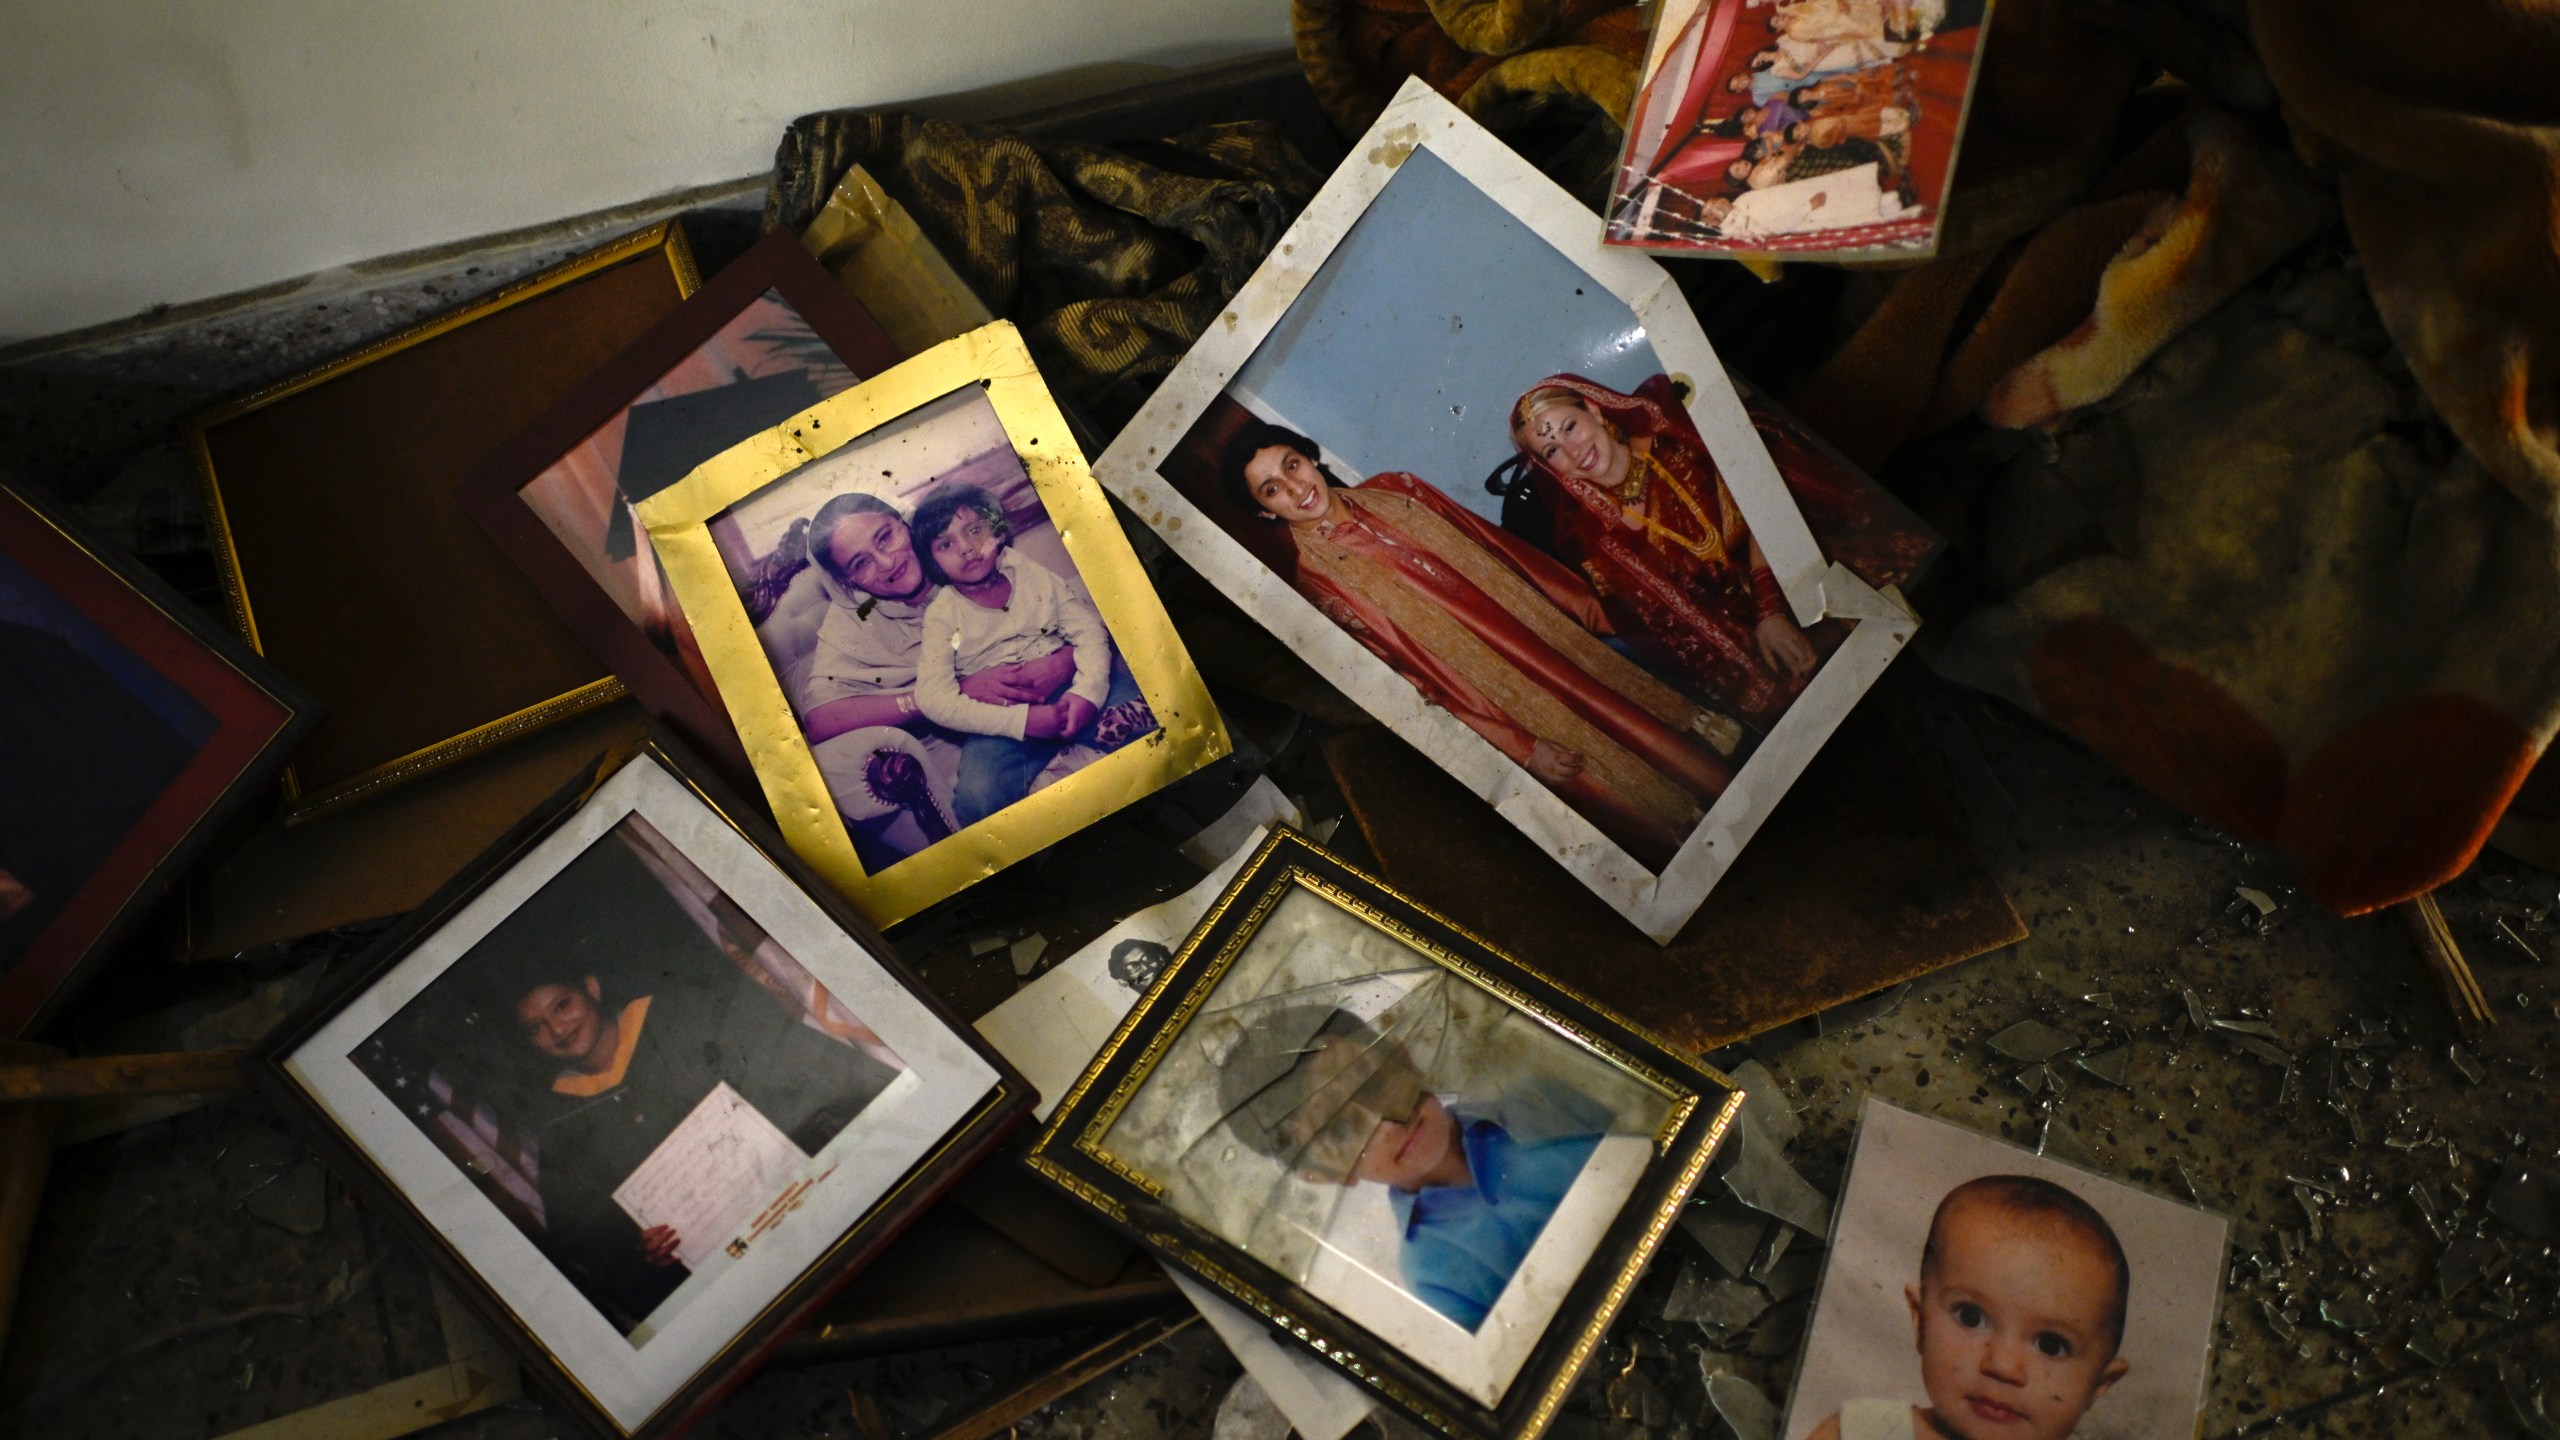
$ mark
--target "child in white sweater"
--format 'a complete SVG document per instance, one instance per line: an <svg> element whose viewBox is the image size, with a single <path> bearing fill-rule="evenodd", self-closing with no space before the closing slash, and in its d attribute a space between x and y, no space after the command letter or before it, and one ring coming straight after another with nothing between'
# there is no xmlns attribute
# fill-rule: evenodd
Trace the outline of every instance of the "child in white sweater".
<svg viewBox="0 0 2560 1440"><path fill-rule="evenodd" d="M965 826L1026 794L1036 776L1067 746L1089 740L1101 713L1132 702L1143 704L1095 608L1077 585L1013 549L1005 512L989 493L975 485L955 484L939 487L917 507L911 525L916 552L928 579L941 587L925 610L916 692L918 707L928 720L965 736L962 768L954 796L956 816ZM983 670L1045 658L1068 645L1073 647L1074 673L1050 695L996 704L963 693L960 681Z"/></svg>

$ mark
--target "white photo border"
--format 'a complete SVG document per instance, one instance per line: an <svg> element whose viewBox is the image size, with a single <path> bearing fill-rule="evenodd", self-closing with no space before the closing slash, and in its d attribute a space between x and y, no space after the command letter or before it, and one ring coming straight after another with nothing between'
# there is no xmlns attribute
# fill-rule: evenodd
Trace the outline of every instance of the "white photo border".
<svg viewBox="0 0 2560 1440"><path fill-rule="evenodd" d="M2222 1311L2233 1230L2229 1215L1946 1119L1867 1094L1859 1104L1847 1175L1834 1204L1823 1266L1777 1436L1804 1437L1840 1399L1825 1354L1853 1341L1840 1329L1852 1282L1846 1273L1864 1259L1863 1243L1890 1220L1925 1235L1915 1203L1933 1211L1945 1193L1935 1182L1915 1193L1907 1157L1921 1154L1961 1181L1990 1175L2017 1174L2062 1183L2115 1226L2137 1273L2163 1257L2162 1245L2173 1226L2195 1232L2170 1253L2188 1267L2189 1286L2166 1303L2173 1316L2165 1321L2134 1317L2118 1344L2155 1353L2163 1338L2173 1340L2181 1365L2162 1381L2145 1380L2145 1389L2188 1397L2185 1427L2157 1433L2188 1433L2198 1423L2217 1348L2214 1330ZM1916 1276L1920 1234L1905 1247ZM1908 1330L1900 1335L1897 1355L1908 1355Z"/></svg>
<svg viewBox="0 0 2560 1440"><path fill-rule="evenodd" d="M1645 934L1665 944L1681 929L1846 713L1910 639L1919 621L1897 594L1876 591L1839 564L1825 561L1714 350L1667 271L1643 253L1602 245L1600 219L1422 81L1411 79L1221 314L1091 469L1102 485L1151 526L1162 540L1352 699L1486 801ZM1264 342L1411 154L1426 149L1632 309L1667 371L1692 381L1688 409L1800 624L1835 618L1860 622L1777 723L1663 870L1655 874L1457 718L1438 708L1251 554L1161 475L1158 468Z"/></svg>
<svg viewBox="0 0 2560 1440"><path fill-rule="evenodd" d="M1003 1077L789 877L652 755L644 754L626 765L562 823L281 1059L281 1068L613 1422L629 1434L654 1418L975 1112ZM624 1337L352 1060L350 1055L567 865L634 813L643 817L872 1029L909 1067L812 1161L853 1161L855 1149L894 1157L875 1167L837 1163L812 1185L799 1208L745 1256L693 1280L714 1280L659 1333Z"/></svg>

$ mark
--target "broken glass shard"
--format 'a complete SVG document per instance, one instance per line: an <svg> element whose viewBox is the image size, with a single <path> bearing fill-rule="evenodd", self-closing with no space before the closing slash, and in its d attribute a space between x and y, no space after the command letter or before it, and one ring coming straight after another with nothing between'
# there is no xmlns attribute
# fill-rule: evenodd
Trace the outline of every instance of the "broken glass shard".
<svg viewBox="0 0 2560 1440"><path fill-rule="evenodd" d="M2258 1303L2265 1323L2281 1342L2288 1345L2295 1343L2299 1338L2297 1330L2271 1301L2261 1298Z"/></svg>
<svg viewBox="0 0 2560 1440"><path fill-rule="evenodd" d="M2320 1302L2319 1313L2322 1321L2336 1329L2354 1334L2367 1333L2381 1324L2379 1313L2367 1298L2355 1291L2344 1291Z"/></svg>
<svg viewBox="0 0 2560 1440"><path fill-rule="evenodd" d="M2317 1243L2323 1238L2323 1220L2318 1201L2311 1190L2298 1182L2291 1187L2291 1194L2308 1218L2308 1232L2312 1242Z"/></svg>
<svg viewBox="0 0 2560 1440"><path fill-rule="evenodd" d="M1994 1050L2010 1058L2029 1064L2039 1064L2079 1045L2079 1038L2030 1018L2019 1022L1991 1036L1987 1043Z"/></svg>
<svg viewBox="0 0 2560 1440"><path fill-rule="evenodd" d="M1776 1407L1759 1388L1741 1377L1728 1373L1712 1373L1705 1378L1709 1399L1717 1414L1738 1440L1777 1440L1779 1417Z"/></svg>
<svg viewBox="0 0 2560 1440"><path fill-rule="evenodd" d="M2560 1416L2555 1416L2549 1406L2544 1377L2528 1373L2522 1364L2503 1357L2496 1366L2500 1386L2524 1432L2535 1440L2560 1440Z"/></svg>
<svg viewBox="0 0 2560 1440"><path fill-rule="evenodd" d="M1759 1060L1752 1058L1731 1070L1731 1077L1744 1094L1742 1117L1744 1122L1762 1131L1782 1149L1795 1141L1801 1130L1801 1123L1787 1099L1777 1077Z"/></svg>
<svg viewBox="0 0 2560 1440"><path fill-rule="evenodd" d="M2106 1083L2120 1089L2129 1089L2130 1063L2130 1046L2118 1046L2098 1053L2075 1057L2073 1063L2077 1068Z"/></svg>
<svg viewBox="0 0 2560 1440"><path fill-rule="evenodd" d="M2449 1302L2480 1276L2487 1267L2495 1262L2500 1248L2495 1242L2472 1233L2457 1235L2439 1259L2437 1269L2440 1298Z"/></svg>
<svg viewBox="0 0 2560 1440"><path fill-rule="evenodd" d="M2211 1027L2211 1017L2202 1000L2191 990L2181 990L2186 1014L2191 1024L2200 1031Z"/></svg>
<svg viewBox="0 0 2560 1440"><path fill-rule="evenodd" d="M2485 1069L2461 1045L2450 1045L2448 1049L2448 1057L2455 1069L2471 1083L2476 1085L2485 1081Z"/></svg>
<svg viewBox="0 0 2560 1440"><path fill-rule="evenodd" d="M1783 1302L1812 1289L1821 1277L1826 1258L1825 1252L1801 1248L1791 1252L1781 1260L1767 1267L1766 1272L1757 1277L1772 1301Z"/></svg>
<svg viewBox="0 0 2560 1440"><path fill-rule="evenodd" d="M1737 1331L1751 1324L1772 1302L1758 1287L1739 1280L1715 1279L1704 1266L1694 1263L1684 1268L1661 1315L1667 1321L1694 1323L1712 1330Z"/></svg>
<svg viewBox="0 0 2560 1440"><path fill-rule="evenodd" d="M2237 1048L2263 1061L2290 1071L2294 1058L2287 1052L2266 1040L2250 1034L2225 1032L2224 1038Z"/></svg>
<svg viewBox="0 0 2560 1440"><path fill-rule="evenodd" d="M2530 1240L2549 1240L2560 1236L2560 1167L2527 1162L2522 1156L2510 1156L2486 1201L2487 1210Z"/></svg>
<svg viewBox="0 0 2560 1440"><path fill-rule="evenodd" d="M2255 1036L2270 1040L2278 1038L2277 1033L2271 1025L2261 1021L2222 1019L2211 1020L2211 1027L2228 1033Z"/></svg>
<svg viewBox="0 0 2560 1440"><path fill-rule="evenodd" d="M2506 919L2502 918L2496 922L2497 937L2504 943L2523 954L2535 964L2545 963L2543 957L2510 924Z"/></svg>
<svg viewBox="0 0 2560 1440"><path fill-rule="evenodd" d="M1830 1200L1812 1186L1788 1163L1777 1144L1758 1125L1741 1125L1736 1160L1721 1180L1733 1197L1756 1210L1769 1214L1809 1234L1820 1235L1828 1232L1831 1211Z"/></svg>
<svg viewBox="0 0 2560 1440"><path fill-rule="evenodd" d="M2408 1194L2431 1233L2441 1242L2450 1239L2452 1232L2442 1217L2440 1205L2424 1181L2411 1184Z"/></svg>
<svg viewBox="0 0 2560 1440"><path fill-rule="evenodd" d="M1721 1199L1687 1208L1679 1220L1684 1229L1728 1276L1739 1277L1746 1273L1772 1224L1766 1216L1733 1200Z"/></svg>
<svg viewBox="0 0 2560 1440"><path fill-rule="evenodd" d="M2101 1168L2098 1158L2070 1127L2058 1118L2048 1116L2039 1137L2037 1153L2091 1168Z"/></svg>
<svg viewBox="0 0 2560 1440"><path fill-rule="evenodd" d="M2433 1330L2422 1326L2413 1330L2405 1345L2405 1349L2412 1356L2433 1367L2442 1367L2450 1362L2450 1351L2439 1334Z"/></svg>

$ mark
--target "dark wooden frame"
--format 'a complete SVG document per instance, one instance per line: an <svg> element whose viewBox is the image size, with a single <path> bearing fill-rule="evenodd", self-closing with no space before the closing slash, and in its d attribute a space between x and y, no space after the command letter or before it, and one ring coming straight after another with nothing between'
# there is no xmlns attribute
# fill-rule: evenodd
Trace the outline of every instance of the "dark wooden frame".
<svg viewBox="0 0 2560 1440"><path fill-rule="evenodd" d="M227 822L257 797L319 715L315 704L234 636L150 572L55 506L0 485L0 552L214 715L218 727L22 954L0 958L0 1038L29 1034L58 1010L185 871Z"/></svg>
<svg viewBox="0 0 2560 1440"><path fill-rule="evenodd" d="M1034 1171L1132 1233L1170 1266L1178 1266L1329 1363L1355 1382L1450 1440L1531 1440L1550 1424L1727 1132L1743 1098L1726 1078L1630 1022L1563 987L1284 827L1246 864L1052 1115L1028 1156ZM1675 1088L1673 1117L1657 1140L1654 1158L1495 1406L1481 1404L1256 1258L1182 1217L1097 1151L1100 1135L1148 1073L1166 1035L1188 1023L1277 900L1306 878L1348 893L1363 907L1426 946L1430 958L1576 1037L1592 1041Z"/></svg>
<svg viewBox="0 0 2560 1440"><path fill-rule="evenodd" d="M520 495L522 488L569 453L768 291L779 293L858 379L868 379L906 358L862 307L812 260L791 232L778 229L753 246L546 414L491 455L464 483L460 495L466 511L528 577L549 604L652 714L740 785L753 773L732 724L716 697L704 695L679 665L649 641Z"/></svg>
<svg viewBox="0 0 2560 1440"><path fill-rule="evenodd" d="M243 1064L253 1080L357 1194L422 1248L464 1298L508 1341L552 1399L599 1434L630 1440L667 1440L689 1428L756 1369L766 1356L1028 1118L1036 1095L1025 1079L922 983L869 924L788 850L774 831L673 739L661 734L633 752L608 758L524 819L482 857L353 961L329 985L254 1047ZM344 1134L284 1066L293 1053L352 1001L395 969L413 950L577 813L625 764L660 764L781 870L995 1072L998 1079L986 1098L912 1171L643 1422L627 1431L607 1414L372 1160Z"/></svg>

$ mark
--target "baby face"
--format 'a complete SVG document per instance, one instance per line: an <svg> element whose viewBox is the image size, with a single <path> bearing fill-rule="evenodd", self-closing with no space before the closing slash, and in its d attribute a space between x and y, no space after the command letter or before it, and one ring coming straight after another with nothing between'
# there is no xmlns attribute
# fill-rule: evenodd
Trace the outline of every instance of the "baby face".
<svg viewBox="0 0 2560 1440"><path fill-rule="evenodd" d="M933 560L944 576L954 584L964 586L981 584L995 574L1003 548L1003 537L985 514L974 508L962 508L932 541Z"/></svg>
<svg viewBox="0 0 2560 1440"><path fill-rule="evenodd" d="M1905 1296L1915 1319L1925 1387L1940 1428L1961 1440L2064 1440L2089 1406L2128 1369L2107 1326L2116 1280L2110 1261L2087 1236L2066 1224L1980 1201L1962 1206L1941 1221L1937 1261Z"/></svg>

